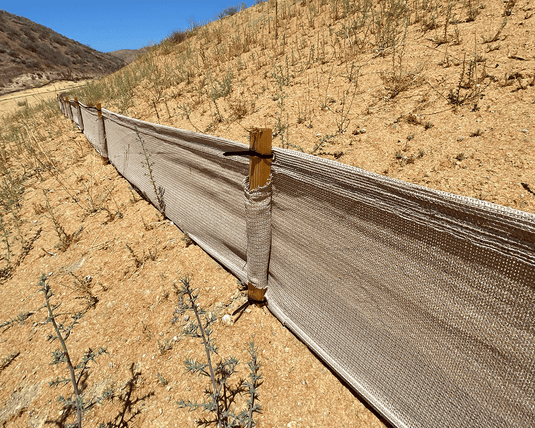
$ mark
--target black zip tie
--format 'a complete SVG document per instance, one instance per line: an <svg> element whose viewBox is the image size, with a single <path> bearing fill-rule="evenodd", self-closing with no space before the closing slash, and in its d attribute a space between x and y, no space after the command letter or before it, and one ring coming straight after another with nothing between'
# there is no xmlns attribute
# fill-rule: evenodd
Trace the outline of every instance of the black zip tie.
<svg viewBox="0 0 535 428"><path fill-rule="evenodd" d="M253 156L258 157L264 159L273 159L273 154L262 154L257 152L253 150L248 150L246 151L225 152L224 151L223 156Z"/></svg>
<svg viewBox="0 0 535 428"><path fill-rule="evenodd" d="M250 306L252 302L249 300L248 300L239 307L232 313L232 316L236 315L238 312L242 312Z"/></svg>
<svg viewBox="0 0 535 428"><path fill-rule="evenodd" d="M534 191L530 189L529 185L526 183L521 183L521 184L525 190L526 190L532 194L535 195L535 192Z"/></svg>

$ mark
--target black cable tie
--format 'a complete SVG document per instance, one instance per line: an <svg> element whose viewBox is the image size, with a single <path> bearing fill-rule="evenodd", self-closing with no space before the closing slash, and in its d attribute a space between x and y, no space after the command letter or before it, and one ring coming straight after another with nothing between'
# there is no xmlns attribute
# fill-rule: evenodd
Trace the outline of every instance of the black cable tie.
<svg viewBox="0 0 535 428"><path fill-rule="evenodd" d="M529 185L526 183L521 183L521 184L525 190L526 190L532 194L535 195L535 192L534 191L530 189Z"/></svg>
<svg viewBox="0 0 535 428"><path fill-rule="evenodd" d="M223 156L253 156L258 157L264 159L273 159L273 154L262 154L257 152L253 150L248 150L246 151L225 152L224 151Z"/></svg>

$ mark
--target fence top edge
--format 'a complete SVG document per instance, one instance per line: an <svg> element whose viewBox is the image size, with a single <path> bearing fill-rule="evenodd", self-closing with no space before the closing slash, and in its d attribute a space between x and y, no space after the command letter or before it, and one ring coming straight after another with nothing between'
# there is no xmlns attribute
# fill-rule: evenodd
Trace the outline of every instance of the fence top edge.
<svg viewBox="0 0 535 428"><path fill-rule="evenodd" d="M400 193L409 193L417 195L423 198L437 199L441 201L462 205L472 208L482 210L497 215L505 215L516 219L525 221L535 228L535 214L490 202L484 201L474 198L431 188L421 185L382 175L336 161L292 150L273 147L273 151L275 155L275 159L273 163L274 168L283 168L291 162L299 161L303 163L312 163L322 169L327 168L331 169L341 176L340 181L345 177L350 177L354 180L369 180Z"/></svg>
<svg viewBox="0 0 535 428"><path fill-rule="evenodd" d="M220 137L210 135L188 130L181 129L159 124L157 124L125 116L102 108L102 114L105 119L110 120L116 123L134 130L137 126L140 132L152 134L155 136L165 136L173 138L178 138L189 141L194 142L207 144L212 143L225 147L225 150L245 150L249 147L242 143Z"/></svg>

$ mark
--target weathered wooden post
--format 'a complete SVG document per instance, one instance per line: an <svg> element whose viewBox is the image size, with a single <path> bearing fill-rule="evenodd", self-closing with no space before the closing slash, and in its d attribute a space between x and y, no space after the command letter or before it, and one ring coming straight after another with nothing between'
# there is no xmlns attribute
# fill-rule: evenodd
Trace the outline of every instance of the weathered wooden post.
<svg viewBox="0 0 535 428"><path fill-rule="evenodd" d="M262 157L251 155L249 167L249 186L251 192L266 185L270 179L271 171L271 158L270 158L272 146L272 130L263 128L265 129L254 129L250 131L250 150L266 157ZM265 300L265 296L266 289L257 288L249 282L248 285L248 295L250 300L261 302Z"/></svg>

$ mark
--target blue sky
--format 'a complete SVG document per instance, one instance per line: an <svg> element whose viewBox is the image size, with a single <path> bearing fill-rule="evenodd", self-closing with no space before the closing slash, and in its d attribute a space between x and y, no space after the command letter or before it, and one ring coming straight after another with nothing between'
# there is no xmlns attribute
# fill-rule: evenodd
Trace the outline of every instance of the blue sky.
<svg viewBox="0 0 535 428"><path fill-rule="evenodd" d="M198 22L211 19L219 12L229 6L239 5L242 1L222 0L187 1L181 0L147 0L143 1L135 0L72 0L68 1L60 0L45 1L41 0L1 0L0 8L10 13L28 18L65 36L103 52L108 52L121 49L137 49L152 43L158 43L174 30L188 27L190 18ZM244 2L250 6L254 0Z"/></svg>

